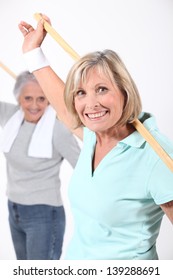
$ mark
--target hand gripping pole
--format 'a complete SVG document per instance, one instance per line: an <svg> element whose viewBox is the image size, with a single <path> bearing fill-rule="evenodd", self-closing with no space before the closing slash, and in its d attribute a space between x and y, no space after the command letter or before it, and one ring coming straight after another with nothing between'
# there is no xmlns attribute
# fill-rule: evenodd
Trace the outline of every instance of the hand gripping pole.
<svg viewBox="0 0 173 280"><path fill-rule="evenodd" d="M135 128L143 137L150 145L153 149L159 156L164 162L171 171L173 172L173 161L172 159L160 145L156 140L145 127L138 119L135 119L132 124ZM44 27L45 29L55 40L74 60L78 60L80 57L67 43L55 30L48 22L44 21ZM41 14L37 13L35 15L34 13L34 18L38 21L43 18L42 17Z"/></svg>

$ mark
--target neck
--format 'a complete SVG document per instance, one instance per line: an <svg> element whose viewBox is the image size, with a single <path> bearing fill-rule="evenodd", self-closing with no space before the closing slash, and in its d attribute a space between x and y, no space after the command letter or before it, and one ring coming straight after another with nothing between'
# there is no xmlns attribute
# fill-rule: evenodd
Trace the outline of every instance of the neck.
<svg viewBox="0 0 173 280"><path fill-rule="evenodd" d="M135 129L132 124L127 124L127 125L119 127L115 127L103 132L97 132L96 135L97 140L97 144L101 146L103 145L107 145L109 143L115 142L115 145L120 141L128 136L135 131Z"/></svg>
<svg viewBox="0 0 173 280"><path fill-rule="evenodd" d="M135 128L131 125L130 124L119 128L118 127L110 129L109 131L105 132L96 133L97 140L96 143L93 159L92 163L93 171L95 170L95 169L103 158L118 144L118 142L125 138L133 132L135 131Z"/></svg>

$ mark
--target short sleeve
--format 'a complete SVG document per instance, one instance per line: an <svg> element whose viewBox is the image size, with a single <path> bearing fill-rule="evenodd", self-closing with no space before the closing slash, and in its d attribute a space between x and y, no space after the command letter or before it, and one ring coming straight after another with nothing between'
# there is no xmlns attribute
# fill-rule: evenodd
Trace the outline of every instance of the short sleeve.
<svg viewBox="0 0 173 280"><path fill-rule="evenodd" d="M157 205L161 205L162 204L170 201L173 200L173 173L169 168L163 161L164 160L159 159L155 165L151 173L149 180L149 185L148 183L149 191L151 196L154 200ZM173 154L170 154L171 158L173 158Z"/></svg>
<svg viewBox="0 0 173 280"><path fill-rule="evenodd" d="M74 168L78 160L78 159L80 152L80 147L78 142L74 136L68 128L62 123L58 120L56 120L54 134L54 147L58 153L62 156L62 158L67 160L71 165Z"/></svg>
<svg viewBox="0 0 173 280"><path fill-rule="evenodd" d="M6 123L9 119L19 108L19 106L12 104L4 102L0 102L0 126L4 127Z"/></svg>

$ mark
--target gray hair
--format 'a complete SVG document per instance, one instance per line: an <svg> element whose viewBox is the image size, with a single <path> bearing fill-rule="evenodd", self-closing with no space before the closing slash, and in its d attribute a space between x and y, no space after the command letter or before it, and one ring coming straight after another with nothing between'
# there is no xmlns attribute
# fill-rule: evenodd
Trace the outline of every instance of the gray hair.
<svg viewBox="0 0 173 280"><path fill-rule="evenodd" d="M22 72L18 75L13 89L13 93L17 101L18 101L18 100L23 88L27 83L32 82L38 83L34 75L28 71L24 71Z"/></svg>

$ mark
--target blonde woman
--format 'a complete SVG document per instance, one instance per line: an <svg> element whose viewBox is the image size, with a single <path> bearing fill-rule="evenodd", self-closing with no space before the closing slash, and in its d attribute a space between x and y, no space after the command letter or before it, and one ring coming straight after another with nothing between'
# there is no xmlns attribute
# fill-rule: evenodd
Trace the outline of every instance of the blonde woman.
<svg viewBox="0 0 173 280"><path fill-rule="evenodd" d="M70 183L69 194L75 226L72 239L67 249L65 258L77 260L92 259L123 259L158 259L156 248L156 242L164 212L173 223L173 174L162 161L149 145L134 128L132 123L135 118L139 118L169 154L173 156L173 144L163 135L159 131L156 125L154 117L149 113L141 112L141 100L136 86L120 57L112 50L90 53L77 61L70 71L65 84L50 67L40 47L46 33L43 27L44 22L40 21L36 29L26 22L20 22L19 27L24 37L23 50L28 66L40 83L45 94L65 125L73 131L84 143L79 159Z"/></svg>

